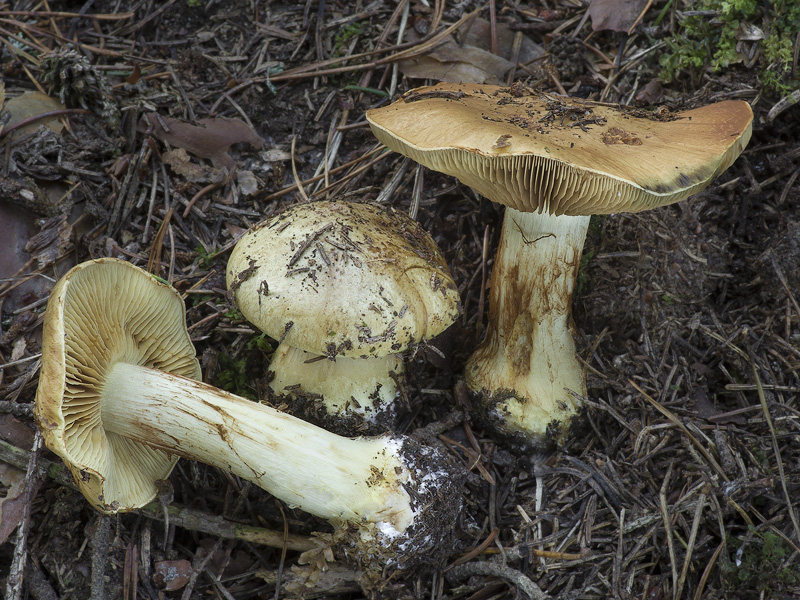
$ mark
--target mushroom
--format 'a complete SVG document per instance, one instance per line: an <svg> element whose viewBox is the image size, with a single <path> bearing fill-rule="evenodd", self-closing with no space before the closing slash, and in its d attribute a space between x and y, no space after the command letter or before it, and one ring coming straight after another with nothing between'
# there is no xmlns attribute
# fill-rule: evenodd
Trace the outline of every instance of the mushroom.
<svg viewBox="0 0 800 600"><path fill-rule="evenodd" d="M110 513L138 508L155 498L157 481L168 477L179 456L204 462L251 481L290 505L326 519L337 526L344 553L356 552L367 573L388 565L402 567L427 558L447 537L449 511L458 510L460 477L443 454L403 437L344 438L272 408L227 393L199 381L200 369L185 324L184 302L176 291L139 268L117 259L97 259L74 267L55 285L48 303L43 330L41 371L35 404L36 419L47 446L64 460L82 493L99 512Z"/></svg>
<svg viewBox="0 0 800 600"><path fill-rule="evenodd" d="M405 214L376 205L334 201L322 201L293 206L248 231L235 246L228 263L227 276L229 290L243 316L271 337L280 340L269 369L275 374L269 384L273 393L288 400L292 411L341 434L384 431L392 425L403 366L400 354L411 346L441 333L454 322L460 312L459 294L441 253L430 235Z"/></svg>
<svg viewBox="0 0 800 600"><path fill-rule="evenodd" d="M490 282L490 307L485 338L466 364L466 383L483 400L488 418L501 430L525 442L540 444L560 438L579 407L578 397L585 394L584 372L575 353L571 313L572 295L590 215L640 211L679 201L702 190L740 155L751 135L752 110L745 101L727 101L678 113L649 114L625 107L524 91L520 86L504 87L445 83L413 90L391 105L366 112L375 136L390 148L430 168L451 175L507 209Z"/></svg>

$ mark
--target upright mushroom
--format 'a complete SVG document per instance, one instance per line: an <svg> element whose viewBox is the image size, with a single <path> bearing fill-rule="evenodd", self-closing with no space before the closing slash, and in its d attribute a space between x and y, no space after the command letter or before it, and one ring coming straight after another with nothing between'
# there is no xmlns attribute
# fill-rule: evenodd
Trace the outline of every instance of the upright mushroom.
<svg viewBox="0 0 800 600"><path fill-rule="evenodd" d="M387 146L431 168L454 176L490 199L507 207L490 283L490 308L486 336L465 367L467 385L485 400L488 416L502 430L537 445L563 433L580 404L573 393L583 394L585 386L582 367L575 354L571 313L572 294L590 215L639 211L676 202L702 190L742 152L751 135L752 110L745 101L727 101L675 114L648 114L624 107L523 91L520 86L510 87L445 83L413 90L389 106L368 111L367 116L375 136Z"/></svg>
<svg viewBox="0 0 800 600"><path fill-rule="evenodd" d="M268 335L280 341L269 368L275 374L269 385L275 394L289 399L292 410L334 431L345 434L386 431L392 424L403 364L400 354L410 346L440 334L456 320L460 310L459 294L444 259L430 235L406 215L387 207L349 202L324 201L292 206L247 232L232 251L227 270L228 287L243 315Z"/></svg>
<svg viewBox="0 0 800 600"><path fill-rule="evenodd" d="M41 374L36 396L35 415L47 445L65 461L82 493L97 510L108 513L140 507L155 497L157 480L167 478L179 455L210 464L251 481L292 506L327 519L339 527L346 553L355 550L368 575L386 566L401 567L426 559L447 536L447 512L458 508L458 478L447 460L438 452L401 437L343 438L296 418L194 380L201 374L185 325L184 304L176 291L135 266L115 259L100 259L75 266L53 288L44 320Z"/></svg>

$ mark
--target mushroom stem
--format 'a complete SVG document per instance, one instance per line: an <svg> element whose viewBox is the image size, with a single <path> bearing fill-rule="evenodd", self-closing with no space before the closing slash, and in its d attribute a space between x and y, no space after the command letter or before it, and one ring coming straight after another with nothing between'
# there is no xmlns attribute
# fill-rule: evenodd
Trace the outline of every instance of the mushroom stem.
<svg viewBox="0 0 800 600"><path fill-rule="evenodd" d="M388 425L394 418L395 408L393 404L399 395L398 381L403 377L404 367L402 358L396 354L355 358L338 356L333 359L324 356L311 353L282 342L273 354L269 369L275 374L269 385L274 394L281 396L285 395L307 405L299 411L307 418L316 418L324 428L340 433L358 431L359 427L353 426L347 421L349 417L375 432L384 423ZM321 411L315 411L308 404L319 403ZM344 421L345 427L336 426Z"/></svg>
<svg viewBox="0 0 800 600"><path fill-rule="evenodd" d="M106 431L187 458L213 465L252 482L293 506L335 522L374 522L381 532L391 537L400 534L414 521L415 513L405 486L412 477L401 452L403 441L389 437L351 438L341 437L271 408L217 389L207 384L147 367L121 362L112 365L103 388L101 416Z"/></svg>
<svg viewBox="0 0 800 600"><path fill-rule="evenodd" d="M491 408L489 414L506 432L522 434L525 440L531 441L531 434L546 434L548 426L557 422L562 433L578 407L578 402L568 390L581 394L585 387L583 370L576 357L571 313L572 297L590 216L552 216L546 213L522 212L507 207L490 283L489 316L485 339L467 362L466 379L469 388L480 393Z"/></svg>

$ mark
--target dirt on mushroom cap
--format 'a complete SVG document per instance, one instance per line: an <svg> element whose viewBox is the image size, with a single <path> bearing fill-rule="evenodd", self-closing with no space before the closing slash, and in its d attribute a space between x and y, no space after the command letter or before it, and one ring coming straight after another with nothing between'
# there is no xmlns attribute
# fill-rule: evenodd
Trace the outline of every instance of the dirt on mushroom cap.
<svg viewBox="0 0 800 600"><path fill-rule="evenodd" d="M437 335L453 322L460 310L457 290L441 254L432 239L417 223L401 213L371 205L343 202L317 202L293 207L268 220L244 236L233 251L228 265L228 284L243 315L272 337L311 353L345 357L380 356L403 351L413 342Z"/></svg>

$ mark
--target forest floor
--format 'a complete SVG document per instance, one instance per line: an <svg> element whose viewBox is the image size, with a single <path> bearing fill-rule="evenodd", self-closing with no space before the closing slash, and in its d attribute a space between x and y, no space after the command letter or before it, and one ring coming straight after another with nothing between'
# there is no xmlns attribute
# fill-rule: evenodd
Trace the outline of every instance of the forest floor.
<svg viewBox="0 0 800 600"><path fill-rule="evenodd" d="M625 17L622 2L595 2L611 8L607 30L581 1L503 2L401 0L394 2L115 1L49 3L27 0L0 4L3 79L2 172L0 178L0 580L10 599L265 598L296 596L298 552L280 547L284 530L302 537L331 530L328 523L290 508L258 488L209 466L182 460L170 478L172 503L105 518L90 508L55 455L37 445L32 409L41 359L41 323L53 282L77 262L105 256L124 258L168 280L186 299L188 324L207 382L255 399L264 398L270 354L275 345L231 307L225 291L226 261L236 240L253 225L293 203L334 198L384 204L413 214L441 248L461 294L464 316L438 341L439 352L417 352L408 359L401 433L441 423L440 446L469 468L461 517L452 525L458 539L446 563L395 577L373 593L396 598L483 600L529 598L800 598L800 130L800 109L765 85L764 37L772 20L757 10L750 24L763 34L738 37L742 59L714 71L707 64L666 79L658 60L671 51L691 3L656 0ZM586 370L587 395L565 441L548 453L520 454L474 416L470 399L460 391L465 362L480 340L486 318L483 292L499 237L502 209L450 177L423 168L377 144L363 114L412 88L443 79L504 84L520 81L539 91L674 111L728 99L746 100L754 108L753 137L740 158L704 191L683 202L646 212L592 217L573 308L577 349ZM334 564L304 595L309 598L364 598L350 571ZM162 125L210 119L206 133L168 136L143 120L153 113ZM797 80L799 34L790 48L787 81Z"/></svg>

